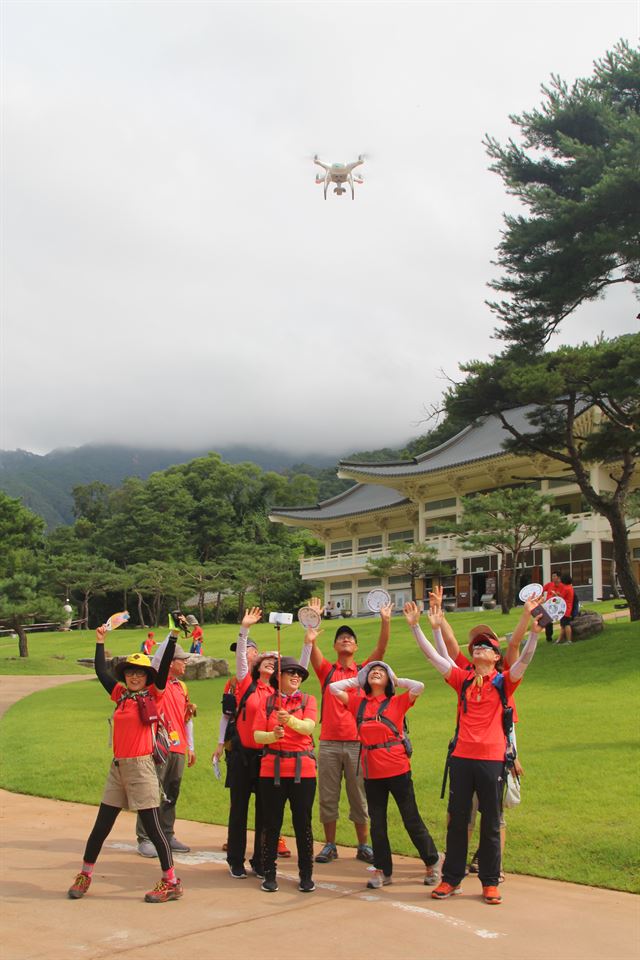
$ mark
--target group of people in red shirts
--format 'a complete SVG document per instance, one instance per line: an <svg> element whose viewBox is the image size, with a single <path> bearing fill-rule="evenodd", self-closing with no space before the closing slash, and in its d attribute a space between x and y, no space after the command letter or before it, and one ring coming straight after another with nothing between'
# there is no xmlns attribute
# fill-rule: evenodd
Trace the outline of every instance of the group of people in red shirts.
<svg viewBox="0 0 640 960"><path fill-rule="evenodd" d="M420 625L421 609L414 603L405 604L403 613L423 654L457 694L457 729L446 760L450 781L446 851L440 874L438 850L418 810L411 774L411 749L404 718L424 689L422 681L397 677L385 659L393 604L382 608L379 640L365 662L358 662L356 633L348 624L339 626L334 637L334 663L324 657L318 645L319 629L307 628L299 659L279 656L277 651L259 652L248 631L263 615L257 606L246 611L235 645L236 674L226 686L214 765L226 753L230 807L226 856L231 878L246 880L247 819L251 794L255 794L254 847L248 866L267 894L278 891L277 862L285 805L290 805L297 849L300 893L314 892L313 865L337 859L336 828L343 779L357 838L356 857L370 866L369 889L383 888L392 882L393 865L388 835L388 797L396 802L403 824L425 866L424 884L433 887L432 898L443 899L457 893L466 871L470 816L475 795L481 814L478 871L485 903L500 904L502 801L507 764L514 759L513 695L534 653L540 628L535 618L524 649L519 649L536 602L529 600L504 657L495 633L483 624L470 631L469 660L462 654L442 609L442 592L431 593L428 617L434 644L425 637ZM79 900L89 888L96 859L122 807L138 811L138 842L150 846L144 855L160 857L162 879L144 898L151 903L181 898L183 889L173 867L172 850L189 850L174 836L175 803L185 759L194 763L193 740L186 729L194 709L180 679L188 655L176 645L177 631L173 629L152 662L142 652L117 664L115 681L106 668L104 654L104 627L97 630L96 674L114 702L114 757L94 828L87 843L82 867L67 895ZM161 705L167 714L170 731L167 751L175 757L158 777L153 755L157 753L154 720ZM320 752L316 762L313 736L318 720L317 698L302 691L310 663L321 683ZM322 850L314 857L312 815L318 774L321 820L326 838ZM308 604L320 613L323 602L315 597Z"/></svg>
<svg viewBox="0 0 640 960"><path fill-rule="evenodd" d="M560 636L554 643L572 643L572 621L575 615L576 595L572 583L571 575L553 572L549 581L543 585L543 590L546 600L554 596L558 596L565 601L566 607L565 615L560 619ZM554 622L547 624L545 628L547 642L553 642L553 634Z"/></svg>

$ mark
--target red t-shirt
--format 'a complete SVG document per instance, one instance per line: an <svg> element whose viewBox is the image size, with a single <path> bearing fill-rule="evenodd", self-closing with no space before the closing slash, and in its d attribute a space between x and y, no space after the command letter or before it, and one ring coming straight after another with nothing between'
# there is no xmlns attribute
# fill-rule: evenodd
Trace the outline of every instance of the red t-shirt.
<svg viewBox="0 0 640 960"><path fill-rule="evenodd" d="M404 746L399 742L390 746L366 750L365 745L389 743L402 737L403 721L406 713L413 703L407 694L392 696L384 712L384 717L389 719L395 726L399 733L398 737L383 721L366 719L376 716L386 698L384 694L378 696L364 695L366 703L362 722L359 729L359 738L362 745L361 762L364 779L377 779L391 777L403 774L410 770L410 763ZM358 691L351 691L346 708L355 720L361 704L362 698Z"/></svg>
<svg viewBox="0 0 640 960"><path fill-rule="evenodd" d="M558 594L565 600L566 606L566 610L565 617L571 618L574 601L574 589L572 585L568 584L561 584L558 585L557 590Z"/></svg>
<svg viewBox="0 0 640 960"><path fill-rule="evenodd" d="M118 705L118 700L126 691L126 686L117 682L111 694L111 700L117 704L113 716L113 747L115 759L120 759L151 755L153 748L152 730L150 724L143 723L140 719L139 708L136 700L128 698ZM145 689L158 705L164 705L164 691L158 691L153 684Z"/></svg>
<svg viewBox="0 0 640 960"><path fill-rule="evenodd" d="M166 727L169 733L171 744L171 752L185 755L187 748L187 742L185 716L186 705L189 700L186 684L176 678L172 678L168 681L162 705Z"/></svg>
<svg viewBox="0 0 640 960"><path fill-rule="evenodd" d="M467 710L459 709L459 729L457 743L452 755L456 757L483 760L505 760L506 739L503 729L503 708L500 694L491 681L498 674L495 670L483 678L482 686L470 685L465 692ZM458 667L453 667L449 676L445 678L446 682L455 689L459 696L464 682L469 676L469 672ZM509 701L521 681L511 681L509 670L505 670L502 675L504 679L504 691Z"/></svg>
<svg viewBox="0 0 640 960"><path fill-rule="evenodd" d="M310 751L315 747L312 735L300 734L287 725L283 738L265 746L270 750L279 750L286 752ZM315 697L297 692L290 697L283 699L283 708L299 719L317 719L317 705ZM267 699L263 702L255 718L255 730L272 731L277 724L278 699L276 693L272 711L267 715ZM261 761L260 778L275 778L275 755L266 751ZM314 757L305 756L301 758L300 778L316 778L316 763ZM280 761L280 778L295 778L296 757L282 757ZM262 746L254 741L254 746Z"/></svg>
<svg viewBox="0 0 640 960"><path fill-rule="evenodd" d="M327 686L322 696L322 714L320 740L349 741L355 741L359 739L354 717L338 698L332 695ZM322 688L329 673L334 668L330 683L357 676L361 665L354 664L350 667L342 667L339 663L331 664L324 658L319 668L314 668ZM362 696L362 691L355 691L355 696Z"/></svg>
<svg viewBox="0 0 640 960"><path fill-rule="evenodd" d="M553 596L557 595L561 595L560 588L562 584L557 584L552 581L550 581L543 585L543 591L546 595L547 600L548 599Z"/></svg>
<svg viewBox="0 0 640 960"><path fill-rule="evenodd" d="M203 629L199 626L195 626L191 632L191 637L193 642L197 642L197 641L202 639L203 635Z"/></svg>
<svg viewBox="0 0 640 960"><path fill-rule="evenodd" d="M241 743L246 749L258 749L253 734L254 729L263 729L256 726L256 714L274 691L272 687L258 680L255 691L248 697L236 722L236 727ZM236 704L239 705L243 695L254 680L249 672L242 681L237 682L235 688Z"/></svg>
<svg viewBox="0 0 640 960"><path fill-rule="evenodd" d="M474 669L470 660L460 651L455 659L456 666L468 672L467 674ZM506 695L508 703L513 709L513 719L514 723L518 723L518 717L516 705L513 696Z"/></svg>

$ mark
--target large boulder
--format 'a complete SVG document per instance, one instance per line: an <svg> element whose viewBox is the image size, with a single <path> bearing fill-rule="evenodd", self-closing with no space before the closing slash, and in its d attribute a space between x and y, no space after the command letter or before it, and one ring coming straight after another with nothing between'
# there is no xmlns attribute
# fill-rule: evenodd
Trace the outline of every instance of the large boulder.
<svg viewBox="0 0 640 960"><path fill-rule="evenodd" d="M574 641L587 639L600 633L604 627L603 617L599 614L595 612L581 611L573 620L571 625L572 629L572 638Z"/></svg>

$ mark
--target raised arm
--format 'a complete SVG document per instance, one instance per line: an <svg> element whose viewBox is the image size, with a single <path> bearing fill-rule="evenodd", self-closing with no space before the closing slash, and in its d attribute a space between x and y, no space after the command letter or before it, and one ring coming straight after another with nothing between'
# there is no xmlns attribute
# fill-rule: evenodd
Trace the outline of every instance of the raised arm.
<svg viewBox="0 0 640 960"><path fill-rule="evenodd" d="M167 682L170 666L175 652L175 648L178 636L177 630L171 630L166 640L167 640L158 669L156 680L154 684L157 690L164 690Z"/></svg>
<svg viewBox="0 0 640 960"><path fill-rule="evenodd" d="M406 619L413 633L420 648L426 657L443 676L445 679L450 675L452 668L450 661L437 652L431 643L425 637L419 625L420 611L415 603L410 602L404 605L403 611ZM438 617L434 616L433 622L431 611L429 617L430 621L435 630L439 626Z"/></svg>
<svg viewBox="0 0 640 960"><path fill-rule="evenodd" d="M533 622L531 631L522 653L510 669L509 673L512 680L520 680L525 672L534 655L537 645L538 636L543 628L539 625L540 614Z"/></svg>
<svg viewBox="0 0 640 960"><path fill-rule="evenodd" d="M386 651L390 637L390 624L392 612L395 604L391 603L380 608L380 615L381 621L379 637L376 646L365 662L369 662L377 660L384 660Z"/></svg>
<svg viewBox="0 0 640 960"><path fill-rule="evenodd" d="M322 664L323 657L319 650L317 650L317 664L314 660L313 654L316 649L315 645L317 638L323 629L314 630L309 628L305 634L299 661L300 665L307 668L310 661L315 670ZM321 599L313 596L307 605L317 611L321 617L323 604Z"/></svg>
<svg viewBox="0 0 640 960"><path fill-rule="evenodd" d="M409 701L413 703L424 691L424 683L407 678L397 678L396 686L399 688L406 689L408 692Z"/></svg>
<svg viewBox="0 0 640 960"><path fill-rule="evenodd" d="M329 684L329 692L345 705L348 703L349 697L347 691L353 689L360 688L360 682L358 676L333 682Z"/></svg>
<svg viewBox="0 0 640 960"><path fill-rule="evenodd" d="M95 673L101 684L108 694L110 695L116 685L116 682L111 675L106 665L106 661L104 649L104 638L107 628L103 625L96 630L96 646L94 664Z"/></svg>
<svg viewBox="0 0 640 960"><path fill-rule="evenodd" d="M444 649L442 649L434 630L434 637L438 651L445 656L445 650L453 665L460 653L460 648L454 632L446 617L442 607L444 588L439 586L429 593L429 601L430 611L433 607L441 611L442 616L440 630L440 636Z"/></svg>
<svg viewBox="0 0 640 960"><path fill-rule="evenodd" d="M504 656L504 662L506 666L511 669L518 657L520 650L520 645L525 637L532 611L539 603L539 598L528 600L524 603L523 612L513 632Z"/></svg>
<svg viewBox="0 0 640 960"><path fill-rule="evenodd" d="M241 625L236 647L236 677L238 681L243 680L247 675L249 671L246 652L247 650L247 642L250 627L256 623L261 619L262 613L260 607L253 607L246 610Z"/></svg>

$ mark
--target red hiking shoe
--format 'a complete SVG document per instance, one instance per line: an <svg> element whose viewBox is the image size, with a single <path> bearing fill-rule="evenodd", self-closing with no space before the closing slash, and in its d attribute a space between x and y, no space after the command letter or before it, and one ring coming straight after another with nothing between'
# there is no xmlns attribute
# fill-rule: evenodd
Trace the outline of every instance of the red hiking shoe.
<svg viewBox="0 0 640 960"><path fill-rule="evenodd" d="M445 881L441 881L439 885L431 892L431 897L435 899L445 899L453 895L461 893L460 886L453 886Z"/></svg>
<svg viewBox="0 0 640 960"><path fill-rule="evenodd" d="M280 836L278 843L277 856L281 858L291 858L291 852L287 846L286 842L284 837Z"/></svg>
<svg viewBox="0 0 640 960"><path fill-rule="evenodd" d="M151 891L145 894L145 902L154 903L167 902L165 901L176 900L183 896L183 888L180 880L173 884L162 878Z"/></svg>
<svg viewBox="0 0 640 960"><path fill-rule="evenodd" d="M68 889L68 897L71 899L79 899L83 897L88 890L91 883L91 877L87 874L80 872L77 875L72 886Z"/></svg>
<svg viewBox="0 0 640 960"><path fill-rule="evenodd" d="M483 886L483 898L486 903L492 905L497 905L502 902L502 898L497 886Z"/></svg>

